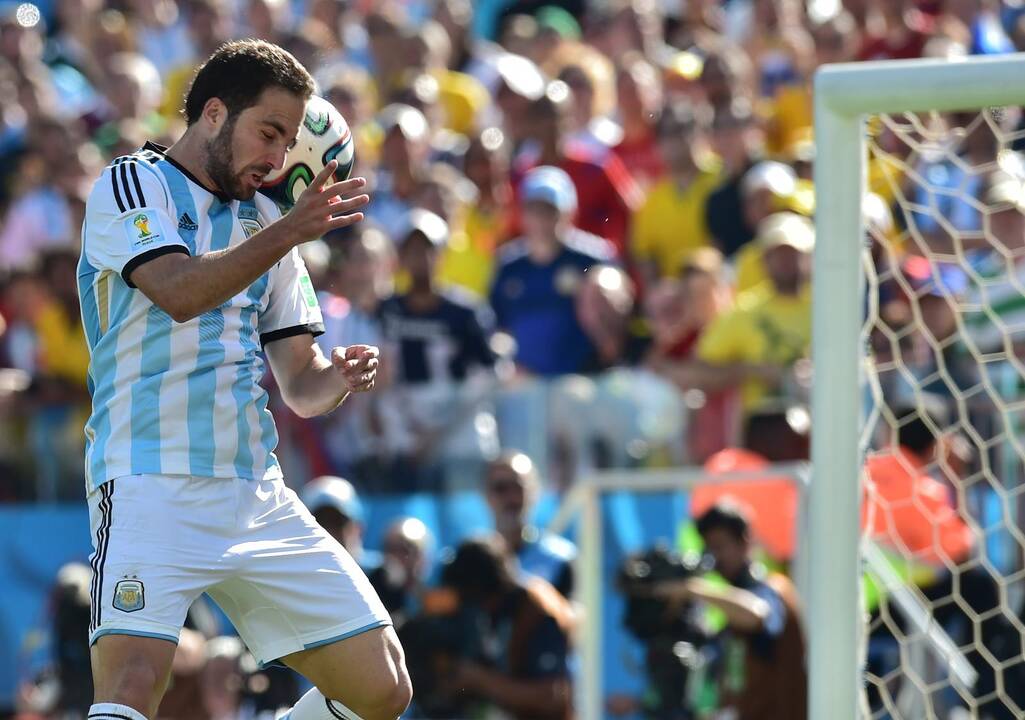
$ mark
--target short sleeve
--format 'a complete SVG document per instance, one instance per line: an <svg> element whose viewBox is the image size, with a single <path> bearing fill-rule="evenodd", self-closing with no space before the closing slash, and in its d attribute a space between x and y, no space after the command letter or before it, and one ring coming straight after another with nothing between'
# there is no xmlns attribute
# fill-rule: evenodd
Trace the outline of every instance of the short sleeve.
<svg viewBox="0 0 1025 720"><path fill-rule="evenodd" d="M163 184L145 161L126 160L106 168L93 188L87 202L83 235L83 250L89 263L98 270L107 270L119 273L130 287L135 287L130 278L132 271L147 261L168 253L191 254L189 246L180 235L169 213L167 196Z"/></svg>
<svg viewBox="0 0 1025 720"><path fill-rule="evenodd" d="M270 270L269 295L267 305L259 317L259 329L261 346L280 339L302 334L321 335L324 331L324 324L317 296L305 265L297 249L293 248L291 252L286 255Z"/></svg>
<svg viewBox="0 0 1025 720"><path fill-rule="evenodd" d="M751 592L767 603L768 612L761 629L751 636L751 646L754 652L767 659L772 657L776 641L783 632L786 621L786 608L781 597L772 587L764 583L760 583L750 589Z"/></svg>

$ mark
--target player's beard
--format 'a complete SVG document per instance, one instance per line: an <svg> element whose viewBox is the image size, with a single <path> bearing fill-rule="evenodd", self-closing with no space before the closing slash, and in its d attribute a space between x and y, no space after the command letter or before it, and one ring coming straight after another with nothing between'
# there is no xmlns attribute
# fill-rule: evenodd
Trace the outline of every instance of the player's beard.
<svg viewBox="0 0 1025 720"><path fill-rule="evenodd" d="M229 114L228 118L217 135L206 143L207 154L206 169L207 173L221 191L229 197L238 200L249 200L255 195L256 189L244 182L241 173L237 174L233 172L234 157L232 144L237 115Z"/></svg>

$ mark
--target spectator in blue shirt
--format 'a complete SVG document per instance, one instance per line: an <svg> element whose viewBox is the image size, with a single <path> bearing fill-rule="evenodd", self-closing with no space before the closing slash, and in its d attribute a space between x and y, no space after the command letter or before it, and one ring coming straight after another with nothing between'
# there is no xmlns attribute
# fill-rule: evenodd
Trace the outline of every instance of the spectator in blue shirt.
<svg viewBox="0 0 1025 720"><path fill-rule="evenodd" d="M500 254L499 265L490 295L498 326L512 336L516 343L516 363L524 371L543 376L554 376L582 371L595 354L595 349L578 319L575 300L587 271L597 265L610 262L614 254L607 241L574 227L571 222L576 210L577 198L572 179L562 170L552 166L542 166L527 172L521 188L523 235L506 246Z"/></svg>
<svg viewBox="0 0 1025 720"><path fill-rule="evenodd" d="M485 498L492 513L496 530L502 537L511 553L515 555L523 572L527 575L540 577L548 582L565 597L569 598L573 589L573 561L577 553L576 547L570 541L539 529L530 524L530 517L539 496L540 485L534 464L528 456L520 452L508 451L492 462L487 469L484 490Z"/></svg>

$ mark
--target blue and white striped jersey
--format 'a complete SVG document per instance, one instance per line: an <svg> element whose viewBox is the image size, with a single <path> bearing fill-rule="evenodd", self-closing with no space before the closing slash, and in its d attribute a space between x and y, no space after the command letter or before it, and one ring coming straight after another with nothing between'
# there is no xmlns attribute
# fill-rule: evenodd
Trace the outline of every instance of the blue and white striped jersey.
<svg viewBox="0 0 1025 720"><path fill-rule="evenodd" d="M117 159L102 172L87 201L78 278L83 320L91 355L88 383L94 407L86 426L86 480L88 492L119 476L146 473L266 479L282 476L273 451L278 441L265 390L259 385L264 365L259 350L269 341L303 333L319 334L323 329L321 310L304 264L295 248L243 293L185 323L177 323L127 280L134 268L158 255L175 252L197 255L236 245L281 216L273 201L258 194L250 201L237 201L209 192L182 167L163 155L164 149L149 142L141 151Z"/></svg>

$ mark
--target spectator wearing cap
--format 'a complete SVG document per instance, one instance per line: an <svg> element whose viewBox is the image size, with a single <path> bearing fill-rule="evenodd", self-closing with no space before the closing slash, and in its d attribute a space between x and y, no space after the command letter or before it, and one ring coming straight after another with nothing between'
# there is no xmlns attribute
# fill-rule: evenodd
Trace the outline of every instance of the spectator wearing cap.
<svg viewBox="0 0 1025 720"><path fill-rule="evenodd" d="M721 182L721 166L711 151L707 137L709 113L708 107L678 100L664 106L656 127L659 145L668 169L668 175L652 187L645 201L633 218L631 253L645 282L651 284L659 278L677 276L691 252L711 245L711 237L706 225L704 208L709 196Z"/></svg>
<svg viewBox="0 0 1025 720"><path fill-rule="evenodd" d="M618 157L610 153L598 155L583 146L569 142L569 116L573 97L568 86L559 80L548 85L545 95L532 104L528 116L530 142L513 161L513 183L516 188L528 170L538 166L548 165L560 168L572 179L576 197L575 223L579 228L610 241L621 259L625 255L631 217L642 200L640 189Z"/></svg>
<svg viewBox="0 0 1025 720"><path fill-rule="evenodd" d="M364 525L364 507L355 488L347 479L335 476L321 476L309 482L301 489L300 497L319 525L333 538L342 545L357 562L362 564L365 560L363 543Z"/></svg>
<svg viewBox="0 0 1025 720"><path fill-rule="evenodd" d="M576 311L576 297L586 272L594 266L612 261L612 250L606 241L572 226L572 221L576 208L576 193L569 174L557 167L542 166L528 172L520 188L520 197L524 234L502 248L499 254L499 265L490 295L499 328L510 334L516 343L516 363L523 371L543 376L580 372L594 355L594 348L580 324Z"/></svg>
<svg viewBox="0 0 1025 720"><path fill-rule="evenodd" d="M378 115L377 120L382 132L379 169L376 175L375 186L371 201L366 210L366 216L382 227L390 237L395 237L402 228L402 222L413 205L416 192L430 153L430 128L424 113L406 104L395 103L385 107Z"/></svg>
<svg viewBox="0 0 1025 720"><path fill-rule="evenodd" d="M545 89L545 78L535 63L528 58L508 52L499 52L494 55L487 65L482 65L479 71L485 79L494 99L494 106L490 117L485 112L485 122L500 127L516 149L525 140L529 130L528 119L531 104L543 96Z"/></svg>
<svg viewBox="0 0 1025 720"><path fill-rule="evenodd" d="M794 213L784 212L772 215L760 226L757 242L762 251L770 281L768 285L739 297L735 308L715 319L699 340L697 354L700 361L700 385L710 391L739 387L745 415L773 399L781 399L793 377L795 363L807 357L810 349L811 319L810 276L812 251L814 244L814 228L808 219Z"/></svg>
<svg viewBox="0 0 1025 720"><path fill-rule="evenodd" d="M541 493L540 480L534 464L526 454L515 451L506 451L488 465L484 483L484 496L492 515L497 534L501 536L511 556L516 557L520 569L528 575L539 577L547 581L566 598L570 598L573 591L573 561L577 554L576 547L569 541L531 525L531 516Z"/></svg>
<svg viewBox="0 0 1025 720"><path fill-rule="evenodd" d="M814 198L810 191L810 183L800 180L791 165L775 161L765 161L757 164L746 173L741 183L741 192L743 199L743 216L751 227L758 228L770 216L782 210L794 210L803 215L811 215ZM737 251L733 258L736 269L736 291L741 293L769 283L762 248L758 243L748 243Z"/></svg>
<svg viewBox="0 0 1025 720"><path fill-rule="evenodd" d="M489 343L494 317L485 305L453 290L439 290L435 279L439 258L451 232L442 217L422 208L413 208L402 219L403 226L395 235L400 269L409 276L409 289L384 301L379 311L385 343L384 361L392 367L392 383L379 398L387 454L395 461L391 480L404 490L440 489L442 483L455 482L475 469L479 473L484 456L492 451L495 441L493 424L479 420L490 415L486 400L493 386L495 358Z"/></svg>

